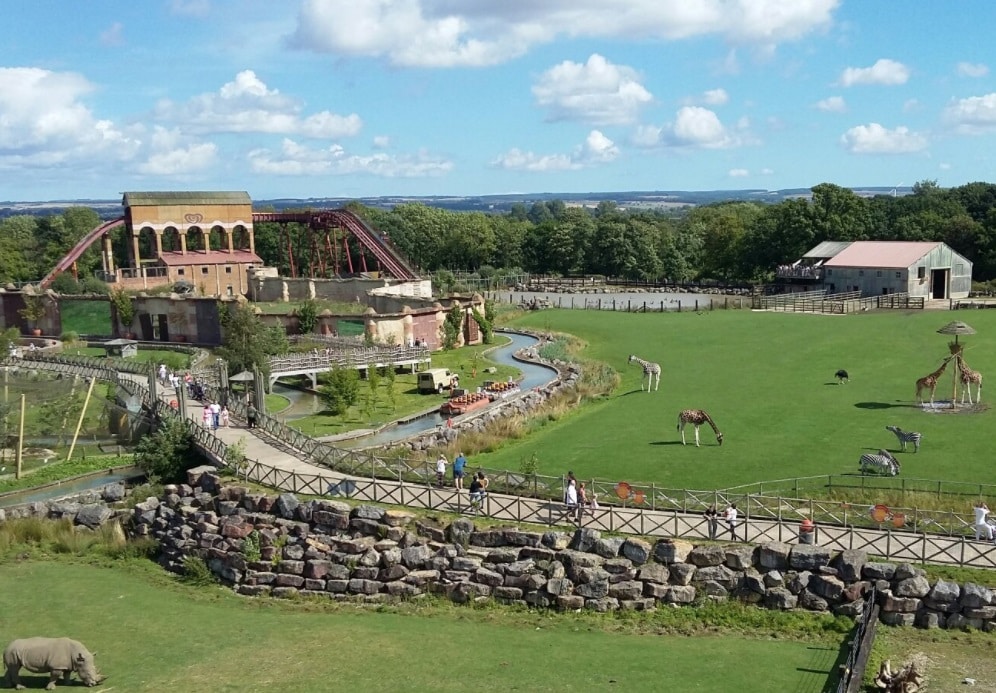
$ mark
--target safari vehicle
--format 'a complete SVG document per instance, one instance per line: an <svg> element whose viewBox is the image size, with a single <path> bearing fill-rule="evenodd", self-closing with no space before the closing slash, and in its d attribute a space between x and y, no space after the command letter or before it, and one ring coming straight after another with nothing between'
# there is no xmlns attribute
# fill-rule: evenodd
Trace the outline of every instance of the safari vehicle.
<svg viewBox="0 0 996 693"><path fill-rule="evenodd" d="M421 394L434 392L441 394L449 387L453 376L449 369L440 368L436 368L420 372L417 379L417 389Z"/></svg>

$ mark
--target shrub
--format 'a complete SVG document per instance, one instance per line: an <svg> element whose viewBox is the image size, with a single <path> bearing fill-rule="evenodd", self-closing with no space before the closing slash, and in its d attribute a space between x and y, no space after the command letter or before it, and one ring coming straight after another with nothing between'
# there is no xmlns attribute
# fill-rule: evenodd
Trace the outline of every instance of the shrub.
<svg viewBox="0 0 996 693"><path fill-rule="evenodd" d="M296 311L298 319L300 332L302 334L309 334L314 333L318 323L319 307L315 300L309 298L304 301Z"/></svg>
<svg viewBox="0 0 996 693"><path fill-rule="evenodd" d="M197 464L197 456L184 421L174 418L168 418L161 421L160 426L153 434L144 436L135 449L134 458L136 465L144 471L150 478L171 481L180 479L185 471Z"/></svg>
<svg viewBox="0 0 996 693"><path fill-rule="evenodd" d="M352 405L357 403L359 395L359 374L357 370L339 367L337 366L329 371L326 384L319 388L319 394L331 413L337 416L344 415Z"/></svg>
<svg viewBox="0 0 996 693"><path fill-rule="evenodd" d="M249 535L244 538L242 543L241 552L247 562L258 562L261 558L260 536L258 530L253 530Z"/></svg>
<svg viewBox="0 0 996 693"><path fill-rule="evenodd" d="M189 555L184 557L183 562L183 572L180 578L183 582L195 586L205 586L212 585L217 583L217 578L207 565L203 558L196 556Z"/></svg>

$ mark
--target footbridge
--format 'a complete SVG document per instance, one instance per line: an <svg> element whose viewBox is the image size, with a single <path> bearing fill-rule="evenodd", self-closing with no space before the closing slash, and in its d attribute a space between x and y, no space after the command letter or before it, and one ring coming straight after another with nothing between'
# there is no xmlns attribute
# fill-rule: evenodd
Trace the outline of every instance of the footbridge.
<svg viewBox="0 0 996 693"><path fill-rule="evenodd" d="M291 354L271 357L269 361L270 373L269 380L270 388L278 379L294 376L306 376L311 380L312 389L317 389L317 376L334 368L355 369L365 371L371 367L377 368L400 367L409 368L414 371L431 364L431 351L424 347L370 347L331 352L316 350L312 352Z"/></svg>
<svg viewBox="0 0 996 693"><path fill-rule="evenodd" d="M218 466L233 466L239 477L283 491L314 496L339 497L356 502L376 502L451 513L478 512L498 522L526 523L565 528L573 527L562 502L563 480L559 477L530 476L499 470L484 470L491 479L490 493L480 509L470 507L467 491L434 487L435 469L431 459L384 458L369 452L342 449L312 438L261 412L256 429L245 428L246 410L238 397L228 401L234 418L232 427L210 430L201 426L202 404L184 401L185 424L197 448ZM855 517L839 517L832 509L820 510L816 501L779 498L776 509L765 508L758 495L720 491L684 491L648 486L623 495L609 491L624 485L606 486L596 480L590 486L598 495L602 507L583 516L582 526L595 530L641 536L681 538L696 542L709 539L709 524L703 513L707 505L735 502L743 513L743 522L737 529L736 543L797 542L801 514L817 520L815 542L832 551L861 550L885 560L996 569L996 545L973 539L972 518L952 515L943 523L917 520L912 527L855 526ZM113 382L139 401L158 419L180 416L180 407L172 406L184 393L159 387L148 366L124 360L39 355L3 361L5 368L32 371L41 370ZM237 444L245 453L235 457L229 449ZM827 502L827 508L847 505Z"/></svg>

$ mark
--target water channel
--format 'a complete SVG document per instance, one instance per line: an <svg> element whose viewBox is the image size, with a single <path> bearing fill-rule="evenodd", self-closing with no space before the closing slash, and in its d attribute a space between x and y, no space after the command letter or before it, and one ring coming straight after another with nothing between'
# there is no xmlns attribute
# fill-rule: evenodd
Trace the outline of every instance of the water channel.
<svg viewBox="0 0 996 693"><path fill-rule="evenodd" d="M359 448L385 446L432 429L445 423L445 417L434 411L410 417L388 425L378 431L335 440L335 445L340 447ZM521 349L532 347L538 343L538 339L528 335L506 332L495 333L511 338L511 342L488 353L487 358L496 363L515 367L521 371L520 390L529 390L546 384L556 377L556 371L550 367L514 359L513 354ZM277 415L287 423L322 411L325 407L314 393L285 386L277 382L273 388L273 392L287 398L292 404Z"/></svg>
<svg viewBox="0 0 996 693"><path fill-rule="evenodd" d="M57 482L41 487L28 490L11 492L0 496L0 508L12 507L37 502L47 501L76 495L111 484L122 482L130 483L145 477L144 473L136 468L132 467L123 469L109 470L73 479Z"/></svg>

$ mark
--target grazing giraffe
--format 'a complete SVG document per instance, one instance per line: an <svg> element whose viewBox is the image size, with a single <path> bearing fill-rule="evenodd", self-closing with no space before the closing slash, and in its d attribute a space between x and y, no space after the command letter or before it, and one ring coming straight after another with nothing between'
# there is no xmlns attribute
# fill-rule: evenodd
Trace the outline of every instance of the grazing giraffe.
<svg viewBox="0 0 996 693"><path fill-rule="evenodd" d="M643 377L647 377L648 381L647 386L647 392L650 393L652 385L655 392L658 389L661 372L661 368L660 364L644 360L634 355L629 355L629 363L637 363L642 367L643 371L641 378L641 392L643 389Z"/></svg>
<svg viewBox="0 0 996 693"><path fill-rule="evenodd" d="M973 405L971 387L973 383L977 385L977 392L976 403L981 402L982 374L970 368L962 357L958 359L959 375L959 379L962 384L962 396L961 403L964 404L967 393L968 405Z"/></svg>
<svg viewBox="0 0 996 693"><path fill-rule="evenodd" d="M930 374L921 378L916 381L916 396L919 403L923 405L923 401L921 394L924 389L929 389L930 395L930 404L933 404L933 399L938 379L945 370L951 357L944 360L939 368Z"/></svg>
<svg viewBox="0 0 996 693"><path fill-rule="evenodd" d="M708 423L714 431L719 445L721 446L723 442L723 435L718 429L713 420L708 413L702 410L692 409L681 411L678 418L678 424L677 429L681 434L682 440L682 444L685 445L684 428L686 424L693 424L695 435L695 443L698 448L699 445L699 428L701 424Z"/></svg>

